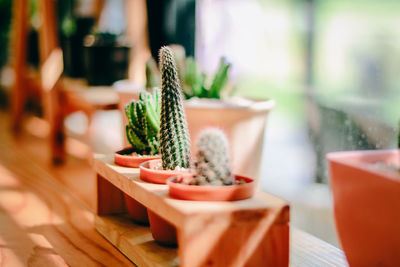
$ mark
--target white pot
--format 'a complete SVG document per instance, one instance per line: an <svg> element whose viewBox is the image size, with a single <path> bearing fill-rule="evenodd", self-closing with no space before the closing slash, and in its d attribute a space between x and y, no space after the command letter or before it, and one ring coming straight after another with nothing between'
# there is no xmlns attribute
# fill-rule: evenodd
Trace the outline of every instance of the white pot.
<svg viewBox="0 0 400 267"><path fill-rule="evenodd" d="M196 152L195 145L195 141L198 134L201 130L208 126L220 128L226 133L230 141L231 157L233 169L233 173L253 178L258 181L261 163L261 159L266 121L268 114L275 104L273 100L258 101L240 98L235 98L228 102L211 99L196 99L185 101L185 107L190 135L192 142L191 149L194 157Z"/></svg>

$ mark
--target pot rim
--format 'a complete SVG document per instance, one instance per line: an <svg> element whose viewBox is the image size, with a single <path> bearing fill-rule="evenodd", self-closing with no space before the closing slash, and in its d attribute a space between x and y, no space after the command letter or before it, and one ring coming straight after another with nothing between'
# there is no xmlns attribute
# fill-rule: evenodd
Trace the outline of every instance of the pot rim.
<svg viewBox="0 0 400 267"><path fill-rule="evenodd" d="M167 180L168 185L169 183L174 184L178 186L195 188L199 188L216 189L231 187L238 187L254 183L254 179L246 176L238 175L234 175L236 181L237 180L242 179L246 180L246 183L245 184L241 184L223 185L212 186L202 185L192 185L184 184L174 181L174 180L183 176L185 175L176 175L171 177Z"/></svg>
<svg viewBox="0 0 400 267"><path fill-rule="evenodd" d="M255 179L244 176L238 175L234 175L235 180L243 179L247 182L244 184L223 185L219 186L211 186L203 185L205 186L197 185L191 185L179 183L175 181L178 178L183 176L181 175L176 175L171 177L167 179L167 184L169 187L169 192L170 196L176 199L196 201L231 201L242 200L250 198L254 195L255 183ZM191 192L192 193L203 194L209 194L214 193L212 194L220 193L221 190L234 192L238 190L248 190L251 192L245 195L247 196L243 198L241 197L236 199L235 197L227 199L223 199L211 200L205 195L195 199L193 198L177 198L171 195L171 189L173 190L186 191L189 196Z"/></svg>
<svg viewBox="0 0 400 267"><path fill-rule="evenodd" d="M114 153L114 163L118 165L118 166L134 168L139 168L140 164L146 161L152 160L160 158L160 155L139 155L135 156L129 155L130 153L135 152L134 151L133 147L127 147L125 148L120 150ZM123 152L127 152L124 155Z"/></svg>
<svg viewBox="0 0 400 267"><path fill-rule="evenodd" d="M361 170L392 180L396 182L400 183L400 173L392 170L381 168L374 165L381 161L376 159L382 157L382 161L389 156L396 156L398 159L398 164L400 168L400 149L388 149L386 150L366 150L344 151L331 152L327 153L326 158L329 163L334 163Z"/></svg>
<svg viewBox="0 0 400 267"><path fill-rule="evenodd" d="M191 173L191 169L188 169L188 171L172 170L158 170L150 168L149 165L152 162L161 161L161 157L156 159L148 160L143 162L139 165L140 173L140 178L144 181L151 183L166 184L167 179L173 176L189 174ZM158 177L154 179L149 179L147 176L151 173L153 177L158 175Z"/></svg>
<svg viewBox="0 0 400 267"><path fill-rule="evenodd" d="M179 174L177 173L187 174L185 173L189 174L191 173L191 169L186 169L190 171L188 171L172 170L159 170L150 168L149 165L151 162L160 161L161 161L161 158L156 158L158 159L154 159L143 162L140 164L140 168L147 169L155 172L166 173Z"/></svg>
<svg viewBox="0 0 400 267"><path fill-rule="evenodd" d="M129 146L115 152L115 154L117 154L122 157L126 157L133 158L131 157L140 158L146 158L159 157L161 156L157 154L155 155L142 155L138 154L137 156L128 155L131 154L127 151L133 151L131 153L135 152L132 146ZM125 154L121 153L124 152L126 151L128 152Z"/></svg>
<svg viewBox="0 0 400 267"><path fill-rule="evenodd" d="M184 101L184 107L186 108L214 110L219 110L223 109L232 110L250 110L256 112L263 112L270 111L275 105L275 100L271 99L256 100L248 98L242 98L250 103L247 105L241 105L237 103L224 100L208 98L197 98L196 101L191 101L191 99Z"/></svg>

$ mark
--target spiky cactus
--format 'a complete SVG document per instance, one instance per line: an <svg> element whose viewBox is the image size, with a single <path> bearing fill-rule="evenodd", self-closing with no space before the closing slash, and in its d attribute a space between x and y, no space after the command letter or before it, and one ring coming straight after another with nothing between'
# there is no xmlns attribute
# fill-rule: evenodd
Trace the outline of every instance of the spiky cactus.
<svg viewBox="0 0 400 267"><path fill-rule="evenodd" d="M196 145L197 147L197 160L195 163L196 174L191 181L190 184L195 185L229 185L233 183L233 178L230 165L229 152L229 143L226 136L221 130L214 128L209 128L204 130L199 134Z"/></svg>
<svg viewBox="0 0 400 267"><path fill-rule="evenodd" d="M125 107L125 112L128 119L128 125L126 125L126 135L129 142L132 146L135 152L141 155L154 155L159 153L159 143L158 139L160 124L160 103L159 90L155 88L153 95L147 92L141 92L139 95L139 100L134 100Z"/></svg>
<svg viewBox="0 0 400 267"><path fill-rule="evenodd" d="M190 140L187 127L187 123L183 105L183 99L173 53L169 47L166 46L161 48L159 54L161 67L160 65L162 80L162 90L160 143L160 150L163 169L174 169L177 167L190 168Z"/></svg>

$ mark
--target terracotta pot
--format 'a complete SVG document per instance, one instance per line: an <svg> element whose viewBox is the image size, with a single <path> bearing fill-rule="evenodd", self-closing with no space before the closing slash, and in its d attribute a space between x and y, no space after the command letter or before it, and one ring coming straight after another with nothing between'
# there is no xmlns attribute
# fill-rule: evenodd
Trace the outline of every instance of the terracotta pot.
<svg viewBox="0 0 400 267"><path fill-rule="evenodd" d="M139 165L144 162L150 160L159 159L160 157L159 155L149 156L131 156L130 154L134 152L133 148L132 147L128 147L121 150L115 153L114 158L114 160L115 164L126 167L139 168Z"/></svg>
<svg viewBox="0 0 400 267"><path fill-rule="evenodd" d="M400 162L399 149L389 151L361 151L335 152L327 154L330 170L331 185L334 201L334 210L337 229L342 247L351 266L397 266L400 262L400 172L380 167L375 164L379 162L394 164L399 166Z"/></svg>
<svg viewBox="0 0 400 267"><path fill-rule="evenodd" d="M159 243L163 245L170 246L176 246L177 244L177 231L175 226L162 218L155 213L150 210L148 210L148 216L150 224L150 228L153 238Z"/></svg>
<svg viewBox="0 0 400 267"><path fill-rule="evenodd" d="M178 171L172 170L160 170L154 169L160 164L161 160L162 159L154 159L156 160L152 160L144 162L140 164L140 178L144 181L151 183L162 184L166 184L168 178L185 173L189 173L187 172Z"/></svg>
<svg viewBox="0 0 400 267"><path fill-rule="evenodd" d="M150 225L150 229L152 233L154 239L158 242L165 245L172 246L177 244L176 227L165 220L153 212L148 209L148 214ZM155 168L160 165L162 159L157 159L144 162L140 165L140 178L145 181L151 183L162 184L166 184L168 178L175 176L184 174L188 174L188 172L177 171L173 170L156 170Z"/></svg>
<svg viewBox="0 0 400 267"><path fill-rule="evenodd" d="M148 225L149 223L147 208L134 199L128 195L124 193L126 208L131 219L136 222L140 224Z"/></svg>
<svg viewBox="0 0 400 267"><path fill-rule="evenodd" d="M148 160L160 158L160 156L129 156L133 151L132 147L128 147L115 153L114 158L114 162L118 165L126 167L138 168L140 164ZM147 211L146 207L141 204L137 201L128 195L124 193L125 202L128 213L131 218L136 222L142 224L148 224L148 220Z"/></svg>
<svg viewBox="0 0 400 267"><path fill-rule="evenodd" d="M253 196L255 188L255 184L253 179L246 177L236 175L234 180L238 180L243 179L247 183L238 185L214 186L207 186L189 185L180 183L179 180L182 179L178 176L172 177L168 179L169 191L170 196L174 198L185 200L206 201L230 201L241 200L249 198Z"/></svg>

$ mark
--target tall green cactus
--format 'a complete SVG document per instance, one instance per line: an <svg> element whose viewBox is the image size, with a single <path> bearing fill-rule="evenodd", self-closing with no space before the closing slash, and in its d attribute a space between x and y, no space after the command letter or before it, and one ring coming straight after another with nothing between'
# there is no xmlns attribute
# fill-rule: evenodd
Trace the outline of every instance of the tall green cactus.
<svg viewBox="0 0 400 267"><path fill-rule="evenodd" d="M128 119L128 125L126 125L126 135L129 142L132 146L135 152L141 155L154 155L159 153L159 142L158 138L160 125L160 103L159 90L157 89L153 91L153 95L147 92L141 92L139 96L139 100L134 100L125 107L125 112Z"/></svg>
<svg viewBox="0 0 400 267"><path fill-rule="evenodd" d="M197 151L197 158L195 164L196 174L191 181L190 184L197 185L229 185L233 183L233 178L230 164L229 151L229 143L224 133L220 130L216 128L208 128L200 132L196 143Z"/></svg>
<svg viewBox="0 0 400 267"><path fill-rule="evenodd" d="M162 81L161 121L160 140L160 150L163 169L174 169L177 167L190 168L190 140L187 127L187 123L183 105L183 100L177 71L173 53L169 47L166 46L161 48L159 52Z"/></svg>

